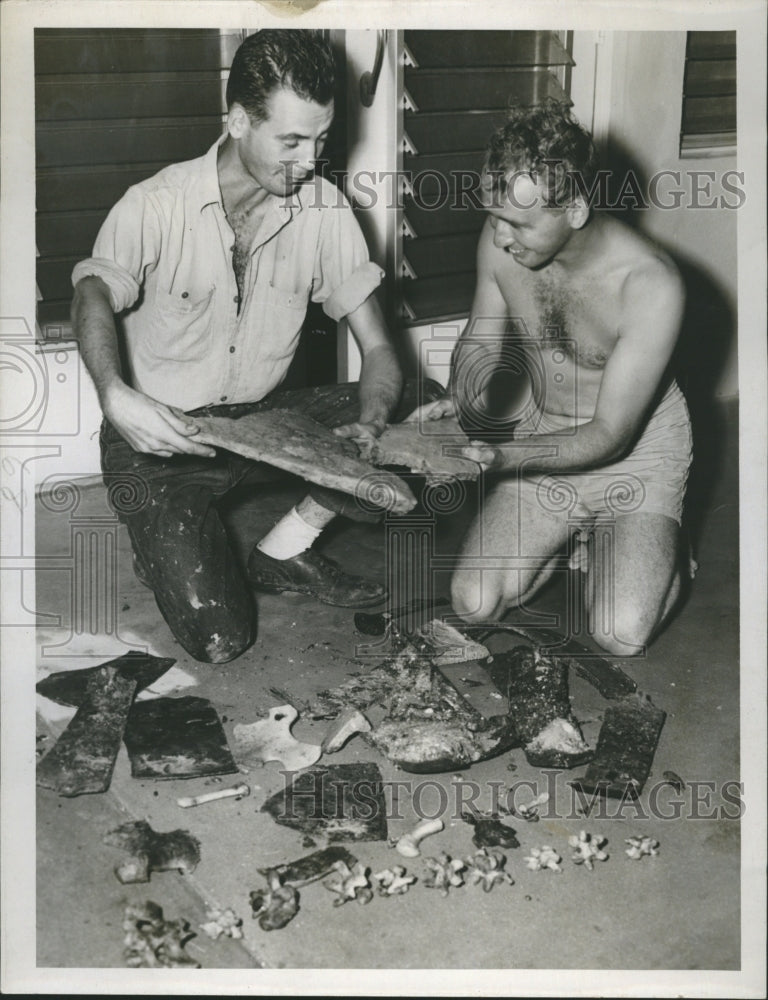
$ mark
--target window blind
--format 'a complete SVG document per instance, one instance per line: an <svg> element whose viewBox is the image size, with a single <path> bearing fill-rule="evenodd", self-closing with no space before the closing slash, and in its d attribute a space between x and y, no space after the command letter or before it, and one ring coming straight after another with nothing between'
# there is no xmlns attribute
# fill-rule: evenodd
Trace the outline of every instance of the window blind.
<svg viewBox="0 0 768 1000"><path fill-rule="evenodd" d="M681 152L735 146L736 142L736 31L689 31L687 35L680 148Z"/></svg>
<svg viewBox="0 0 768 1000"><path fill-rule="evenodd" d="M475 285L475 259L478 236L485 214L473 204L486 144L493 130L504 121L507 108L513 104L536 105L551 96L567 101L573 61L559 32L549 31L403 31L402 133L404 190L399 268L402 320L407 326L468 315Z"/></svg>
<svg viewBox="0 0 768 1000"><path fill-rule="evenodd" d="M222 134L222 78L241 35L238 31L223 35L218 30L38 29L35 33L36 204L38 311L38 325L44 337L66 336L72 292L70 278L73 264L90 254L96 234L110 208L130 186L171 163L199 156Z"/></svg>

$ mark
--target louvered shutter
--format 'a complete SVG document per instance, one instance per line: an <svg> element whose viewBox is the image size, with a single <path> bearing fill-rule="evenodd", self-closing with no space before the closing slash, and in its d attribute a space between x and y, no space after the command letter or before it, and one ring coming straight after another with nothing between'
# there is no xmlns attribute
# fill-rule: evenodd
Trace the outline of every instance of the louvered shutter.
<svg viewBox="0 0 768 1000"><path fill-rule="evenodd" d="M512 104L534 105L550 97L567 99L573 62L559 33L551 31L404 31L403 36L403 165L405 188L400 234L402 238L400 259L402 320L410 325L468 315L474 290L476 245L485 214L473 205L470 184L479 177L488 136L505 118L505 110Z"/></svg>
<svg viewBox="0 0 768 1000"><path fill-rule="evenodd" d="M736 31L689 31L687 40L681 133L681 152L735 146L736 142Z"/></svg>
<svg viewBox="0 0 768 1000"><path fill-rule="evenodd" d="M37 231L38 261L38 324L44 335L59 336L67 326L72 292L70 280L73 264L91 254L94 238L109 209L129 187L170 163L200 156L222 132L222 70L228 67L240 33L225 35L216 30L99 30L39 29L35 31Z"/></svg>

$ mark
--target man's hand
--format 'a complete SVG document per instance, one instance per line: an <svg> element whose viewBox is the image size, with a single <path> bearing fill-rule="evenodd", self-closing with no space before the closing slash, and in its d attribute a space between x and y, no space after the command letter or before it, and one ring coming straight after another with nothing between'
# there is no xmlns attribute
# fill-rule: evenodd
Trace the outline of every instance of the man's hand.
<svg viewBox="0 0 768 1000"><path fill-rule="evenodd" d="M377 438L381 435L387 424L375 421L363 422L361 421L340 426L333 430L334 434L341 437L351 439L363 445L372 443Z"/></svg>
<svg viewBox="0 0 768 1000"><path fill-rule="evenodd" d="M456 408L451 396L446 396L419 407L410 414L403 422L415 422L439 420L448 417L452 417L456 416Z"/></svg>
<svg viewBox="0 0 768 1000"><path fill-rule="evenodd" d="M482 441L474 440L469 445L462 448L460 453L461 457L477 462L485 472L498 471L510 467L508 458L501 449L490 445Z"/></svg>
<svg viewBox="0 0 768 1000"><path fill-rule="evenodd" d="M174 454L187 454L205 457L215 457L215 449L194 441L192 437L200 431L193 419L188 417L180 410L170 407L127 386L123 383L115 383L108 391L102 403L105 416L126 441L137 451L168 458Z"/></svg>

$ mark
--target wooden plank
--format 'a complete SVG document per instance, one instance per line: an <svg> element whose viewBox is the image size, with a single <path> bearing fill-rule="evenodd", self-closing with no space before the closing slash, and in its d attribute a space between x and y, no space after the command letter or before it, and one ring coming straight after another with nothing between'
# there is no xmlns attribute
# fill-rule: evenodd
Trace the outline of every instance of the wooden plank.
<svg viewBox="0 0 768 1000"><path fill-rule="evenodd" d="M503 110L489 112L477 111L453 112L429 112L415 113L406 111L404 117L404 130L407 137L412 143L418 154L426 154L463 151L482 151L486 148L489 138L498 126L504 123L507 113Z"/></svg>
<svg viewBox="0 0 768 1000"><path fill-rule="evenodd" d="M221 114L222 107L220 72L216 71L176 73L146 72L130 74L94 74L37 78L35 89L35 109L36 121L48 121L156 117L171 117L193 113L198 116Z"/></svg>
<svg viewBox="0 0 768 1000"><path fill-rule="evenodd" d="M716 95L727 95L736 94L736 59L731 60L688 60L686 66L684 92L685 96Z"/></svg>
<svg viewBox="0 0 768 1000"><path fill-rule="evenodd" d="M454 201L456 192L462 189L477 189L485 158L483 150L461 153L444 153L413 156L407 155L403 157L403 169L408 174L414 189L414 195L420 195L432 202L439 194L448 195Z"/></svg>
<svg viewBox="0 0 768 1000"><path fill-rule="evenodd" d="M736 57L736 31L689 31L687 39L687 58L710 58L719 59Z"/></svg>
<svg viewBox="0 0 768 1000"><path fill-rule="evenodd" d="M74 211L82 209L91 210L103 208L108 210L124 194L128 187L152 175L168 164L164 162L137 163L124 166L108 165L74 167L64 172L57 168L37 171L36 205L39 212L51 212L61 210Z"/></svg>
<svg viewBox="0 0 768 1000"><path fill-rule="evenodd" d="M291 410L275 409L246 415L237 419L222 417L195 417L201 429L196 440L232 451L258 461L263 461L310 481L358 497L367 506L376 494L389 500L392 512L404 513L416 506L416 500L407 484L391 472L377 469L360 457L355 443L334 435L330 429L301 413Z"/></svg>
<svg viewBox="0 0 768 1000"><path fill-rule="evenodd" d="M35 68L38 75L49 74L103 73L106 67L111 72L142 72L149 66L162 67L167 70L186 70L191 67L200 70L219 70L227 67L222 57L222 48L219 30L205 29L181 30L141 29L37 29L35 33Z"/></svg>
<svg viewBox="0 0 768 1000"><path fill-rule="evenodd" d="M62 300L71 299L72 293L71 275L74 265L84 258L76 254L75 256L51 260L39 259L37 263L37 283L44 300Z"/></svg>
<svg viewBox="0 0 768 1000"><path fill-rule="evenodd" d="M682 130L685 133L714 133L735 130L736 126L736 100L735 96L684 98Z"/></svg>
<svg viewBox="0 0 768 1000"><path fill-rule="evenodd" d="M475 273L472 271L458 274L415 280L406 280L403 285L403 297L415 316L415 320L438 317L469 314L475 287Z"/></svg>
<svg viewBox="0 0 768 1000"><path fill-rule="evenodd" d="M405 43L419 67L492 66L529 65L572 65L573 61L553 31L445 30L405 31L404 36Z"/></svg>
<svg viewBox="0 0 768 1000"><path fill-rule="evenodd" d="M568 98L549 70L506 68L491 69L405 70L405 85L418 111L503 109L514 103L529 105L542 103L550 96L564 101Z"/></svg>
<svg viewBox="0 0 768 1000"><path fill-rule="evenodd" d="M470 232L478 234L485 220L485 214L467 207L463 208L454 207L448 204L429 210L415 204L412 199L406 199L404 215L404 220L417 237L426 237L450 235ZM403 245L406 256L413 241L407 239Z"/></svg>
<svg viewBox="0 0 768 1000"><path fill-rule="evenodd" d="M63 247L68 253L86 256L90 256L96 235L106 215L106 210L98 210L75 212L38 213L36 219L36 243L41 259L58 254Z"/></svg>
<svg viewBox="0 0 768 1000"><path fill-rule="evenodd" d="M476 233L447 235L407 241L404 247L404 255L419 279L441 275L473 270L475 266L478 238Z"/></svg>
<svg viewBox="0 0 768 1000"><path fill-rule="evenodd" d="M36 131L36 160L38 167L63 167L96 164L121 164L159 159L169 163L192 159L203 154L222 135L223 127L219 114L203 118L176 119L172 121L141 120L114 121L107 123L58 123L54 125L39 125Z"/></svg>

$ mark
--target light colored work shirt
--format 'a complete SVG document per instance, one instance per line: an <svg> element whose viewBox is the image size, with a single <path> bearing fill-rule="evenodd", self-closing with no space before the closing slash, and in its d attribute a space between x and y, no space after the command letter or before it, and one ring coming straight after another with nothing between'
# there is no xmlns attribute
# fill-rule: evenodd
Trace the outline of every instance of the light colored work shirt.
<svg viewBox="0 0 768 1000"><path fill-rule="evenodd" d="M184 410L221 402L234 403L260 400L283 380L297 347L309 300L320 303L331 318L337 320L359 307L382 280L384 272L370 260L366 243L348 202L337 188L318 176L286 198L273 197L251 247L240 303L232 259L235 238L224 212L217 171L218 141L203 157L167 167L154 176L130 188L110 212L97 237L92 257L74 266L73 285L85 276L98 275L109 287L111 306L124 330L130 385L151 397Z"/></svg>

